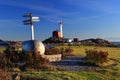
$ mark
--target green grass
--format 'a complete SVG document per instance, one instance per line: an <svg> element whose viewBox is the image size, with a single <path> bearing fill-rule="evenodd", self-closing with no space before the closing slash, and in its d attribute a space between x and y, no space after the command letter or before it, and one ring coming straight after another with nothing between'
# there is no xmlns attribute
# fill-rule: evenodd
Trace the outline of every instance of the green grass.
<svg viewBox="0 0 120 80"><path fill-rule="evenodd" d="M48 80L86 80L86 78L85 77L80 75L75 72L59 71L55 72L44 71L46 72L37 72L27 73L23 73L22 76L23 78L27 77L31 78L29 77L34 78L42 78Z"/></svg>
<svg viewBox="0 0 120 80"><path fill-rule="evenodd" d="M29 71L29 70L25 72L21 72L22 76L22 79L25 80L28 78L32 78L31 80L34 78L34 80L37 79L53 80L120 80L120 64L118 64L118 65L107 68L99 68L95 70L87 71L74 72L68 71L39 71L39 72L32 70L34 71ZM101 47L85 46L69 46L74 50L74 55L79 56L84 56L86 55L85 50L86 49L92 49L96 48L97 50L108 51L110 59L111 58L112 58L120 60L120 47ZM60 46L57 48L65 48L70 47L68 46ZM105 65L108 63L104 64ZM112 63L111 61L110 63Z"/></svg>
<svg viewBox="0 0 120 80"><path fill-rule="evenodd" d="M95 49L95 48L99 51L100 50L104 51L108 51L109 55L109 59L110 58L120 59L120 47L101 47L87 46L59 46L59 48L65 48L69 47L73 49L74 51L74 53L73 51L74 55L79 56L85 56L86 55L85 50L86 49Z"/></svg>
<svg viewBox="0 0 120 80"><path fill-rule="evenodd" d="M0 53L5 53L3 52L7 49L4 47L0 47Z"/></svg>
<svg viewBox="0 0 120 80"><path fill-rule="evenodd" d="M120 76L119 77L120 74L120 72L119 75L117 75L118 73L112 72L114 71L106 70L99 70L97 71L85 71L77 72L63 71L49 72L50 71L40 72L28 72L22 73L22 78L29 78L27 77L31 78L35 78L39 79L40 78L48 80L120 80Z"/></svg>

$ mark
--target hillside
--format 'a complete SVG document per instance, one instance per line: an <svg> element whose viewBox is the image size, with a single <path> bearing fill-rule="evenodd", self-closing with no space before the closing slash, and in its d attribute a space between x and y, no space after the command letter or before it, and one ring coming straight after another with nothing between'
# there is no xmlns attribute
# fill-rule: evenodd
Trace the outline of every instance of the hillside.
<svg viewBox="0 0 120 80"><path fill-rule="evenodd" d="M115 44L107 40L102 39L98 38L96 39L90 38L92 39L79 40L81 41L75 42L75 45L83 45L87 46L85 45L90 46L102 46L115 47L120 46L120 45ZM67 38L61 38L55 37L51 37L49 38L44 40L43 43L61 43L65 44L64 43L73 45L72 44L74 45L74 42L69 43L65 42L67 41ZM14 44L18 43L22 44L22 41L8 41L0 40L0 45L2 45L6 44L4 45L9 44Z"/></svg>
<svg viewBox="0 0 120 80"><path fill-rule="evenodd" d="M96 39L90 39L82 40L79 42L83 45L96 46L108 46L110 47L114 46L118 46L114 44L113 43L103 39L98 38Z"/></svg>
<svg viewBox="0 0 120 80"><path fill-rule="evenodd" d="M96 39L87 39L76 42L75 44L80 45L94 46L102 46L115 47L120 45L115 45L114 43L110 42L107 40L102 39L98 38ZM67 38L59 38L55 37L51 37L43 41L45 43L66 43ZM73 44L74 46L74 42L72 42L71 45ZM68 44L69 44L69 43L68 42Z"/></svg>
<svg viewBox="0 0 120 80"><path fill-rule="evenodd" d="M67 38L61 38L55 37L51 37L49 38L44 40L43 43L65 43L66 39Z"/></svg>

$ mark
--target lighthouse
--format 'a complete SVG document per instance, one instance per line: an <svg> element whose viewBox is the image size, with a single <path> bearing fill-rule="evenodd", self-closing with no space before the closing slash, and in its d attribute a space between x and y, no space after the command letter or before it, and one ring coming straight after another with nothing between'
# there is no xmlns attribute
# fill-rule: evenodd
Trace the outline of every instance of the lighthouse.
<svg viewBox="0 0 120 80"><path fill-rule="evenodd" d="M63 27L62 22L61 20L59 23L59 29L56 30L52 32L52 36L54 37L63 38L63 36L62 25Z"/></svg>
<svg viewBox="0 0 120 80"><path fill-rule="evenodd" d="M63 27L62 22L63 21L60 21L59 26L59 30L61 34L60 36L62 39L63 36L62 25Z"/></svg>

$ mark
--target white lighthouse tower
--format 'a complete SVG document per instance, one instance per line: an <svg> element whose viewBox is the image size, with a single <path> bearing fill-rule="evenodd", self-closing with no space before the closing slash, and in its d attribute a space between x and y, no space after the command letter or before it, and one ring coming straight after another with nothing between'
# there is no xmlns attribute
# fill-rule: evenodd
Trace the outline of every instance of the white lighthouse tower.
<svg viewBox="0 0 120 80"><path fill-rule="evenodd" d="M63 27L62 22L63 21L60 21L59 26L60 30L59 28L61 34L60 36L62 39L63 36L62 25Z"/></svg>

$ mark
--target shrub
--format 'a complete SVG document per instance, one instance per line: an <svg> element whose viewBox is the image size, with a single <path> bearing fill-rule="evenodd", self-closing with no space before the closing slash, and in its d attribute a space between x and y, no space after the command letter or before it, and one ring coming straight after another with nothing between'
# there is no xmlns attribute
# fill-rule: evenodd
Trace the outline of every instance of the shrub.
<svg viewBox="0 0 120 80"><path fill-rule="evenodd" d="M73 49L69 47L67 48L63 49L65 48L57 49L59 48L54 48L46 49L45 51L45 55L60 54L62 54L64 56L69 56L73 55Z"/></svg>
<svg viewBox="0 0 120 80"><path fill-rule="evenodd" d="M67 48L66 48L64 52L65 56L73 56L73 49L69 47Z"/></svg>
<svg viewBox="0 0 120 80"><path fill-rule="evenodd" d="M57 48L49 48L51 49L46 48L45 51L45 55L49 55L56 54L60 54L60 50Z"/></svg>
<svg viewBox="0 0 120 80"><path fill-rule="evenodd" d="M30 52L26 53L25 54L24 59L25 63L25 67L36 69L41 69L41 65L42 66L45 65L43 66L50 64L48 59L44 58L40 55L37 55Z"/></svg>
<svg viewBox="0 0 120 80"><path fill-rule="evenodd" d="M65 53L70 54L73 52L73 49L69 47L70 48L66 48L65 51Z"/></svg>
<svg viewBox="0 0 120 80"><path fill-rule="evenodd" d="M7 71L0 71L0 80L12 80L12 78L8 73Z"/></svg>
<svg viewBox="0 0 120 80"><path fill-rule="evenodd" d="M1 69L12 68L14 66L12 62L10 60L6 55L2 55L4 56L0 56L0 67Z"/></svg>
<svg viewBox="0 0 120 80"><path fill-rule="evenodd" d="M7 49L5 47L1 47L0 45L0 53L5 53L3 52Z"/></svg>
<svg viewBox="0 0 120 80"><path fill-rule="evenodd" d="M101 64L108 61L108 52L102 51L98 51L95 49L91 50L93 49L90 49L85 51L86 53L86 57L85 58L86 62L94 63L95 64L99 64L100 63Z"/></svg>
<svg viewBox="0 0 120 80"><path fill-rule="evenodd" d="M13 68L9 71L14 72L20 72L22 71L18 68Z"/></svg>

